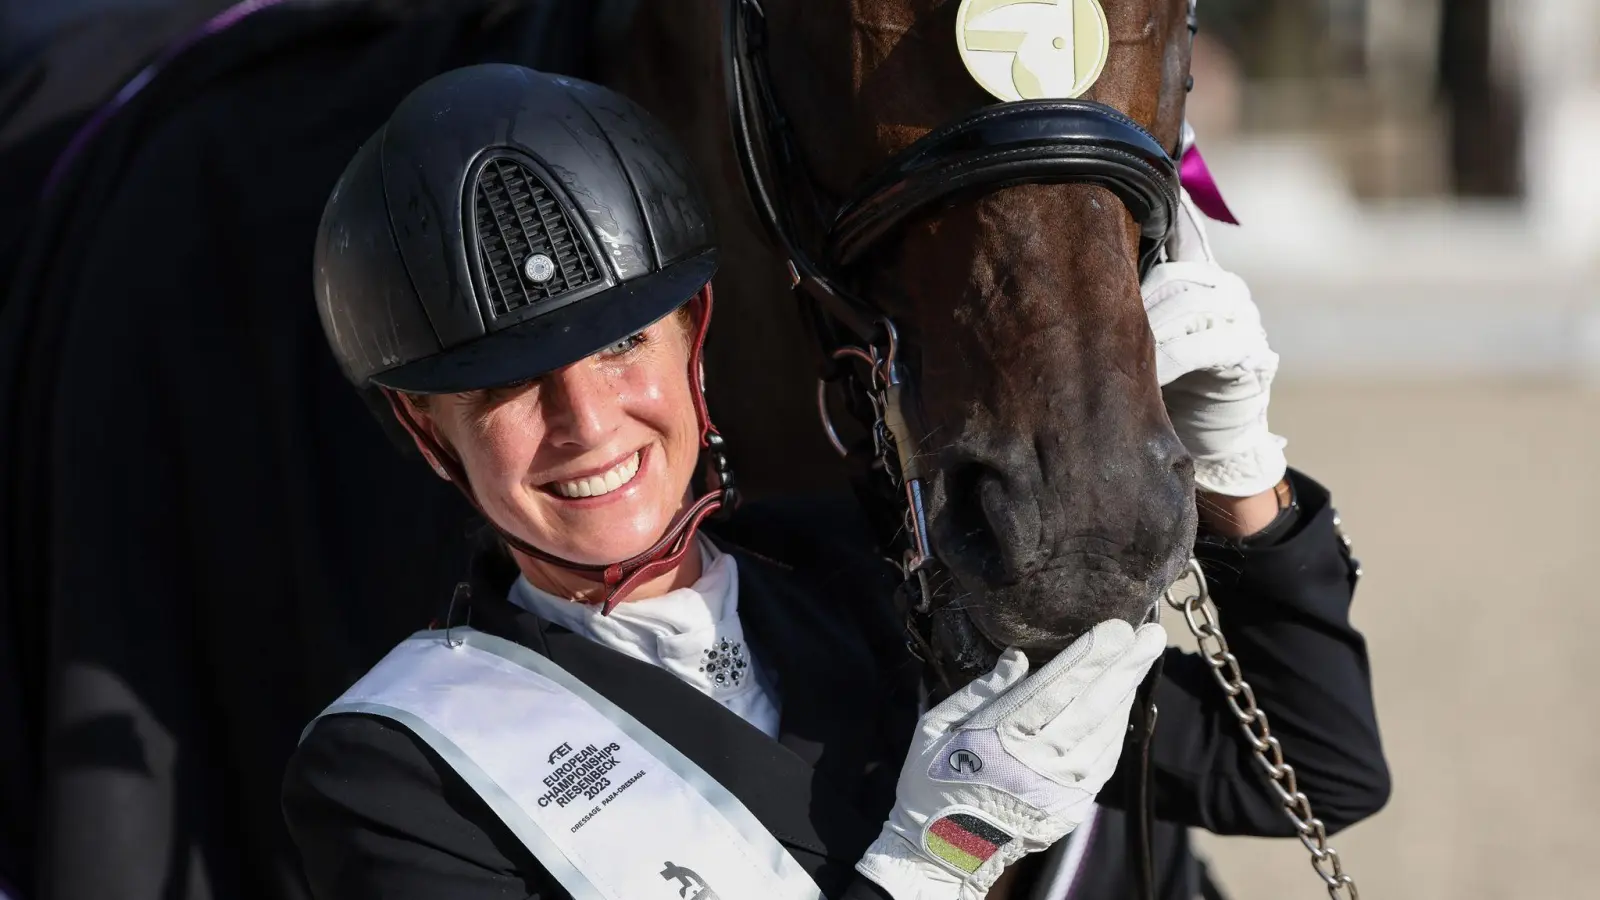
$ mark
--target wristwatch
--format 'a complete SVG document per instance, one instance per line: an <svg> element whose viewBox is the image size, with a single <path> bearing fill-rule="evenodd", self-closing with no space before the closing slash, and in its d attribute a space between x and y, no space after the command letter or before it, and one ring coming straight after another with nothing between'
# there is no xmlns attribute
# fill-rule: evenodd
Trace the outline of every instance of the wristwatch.
<svg viewBox="0 0 1600 900"><path fill-rule="evenodd" d="M1278 504L1278 513L1272 521L1259 531L1240 540L1241 545L1247 547L1256 547L1269 546L1280 540L1293 530L1299 519L1300 508L1291 477L1287 473L1273 488Z"/></svg>

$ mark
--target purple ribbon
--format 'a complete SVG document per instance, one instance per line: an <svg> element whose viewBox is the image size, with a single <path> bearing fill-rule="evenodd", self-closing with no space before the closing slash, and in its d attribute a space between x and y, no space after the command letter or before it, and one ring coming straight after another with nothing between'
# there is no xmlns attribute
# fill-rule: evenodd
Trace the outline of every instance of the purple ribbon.
<svg viewBox="0 0 1600 900"><path fill-rule="evenodd" d="M1223 197L1219 185L1196 145L1191 145L1183 155L1180 166L1180 182L1189 193L1197 208L1211 219L1234 225L1240 224Z"/></svg>
<svg viewBox="0 0 1600 900"><path fill-rule="evenodd" d="M170 46L154 61L148 65L128 82L77 131L58 157L45 180L41 193L41 200L50 195L73 161L116 113L149 84L163 67L200 40L229 28L254 13L282 2L282 0L243 0L220 13Z"/></svg>

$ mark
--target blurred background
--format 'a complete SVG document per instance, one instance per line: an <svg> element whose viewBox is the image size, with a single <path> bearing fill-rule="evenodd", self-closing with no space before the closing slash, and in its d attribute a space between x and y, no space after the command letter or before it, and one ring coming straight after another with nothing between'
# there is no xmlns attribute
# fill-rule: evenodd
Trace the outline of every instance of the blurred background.
<svg viewBox="0 0 1600 900"><path fill-rule="evenodd" d="M1573 896L1586 877L1589 812L1600 807L1600 720L1586 678L1600 612L1587 600L1594 581L1595 511L1600 505L1600 197L1600 4L1592 0L1202 0L1191 112L1201 146L1243 227L1212 226L1218 255L1251 282L1283 364L1273 415L1293 461L1332 487L1366 570L1354 615L1372 643L1379 706L1396 787L1388 809L1333 841L1366 896L1468 900ZM218 0L0 0L0 71L50 114L94 108L151 52L229 4ZM1296 843L1207 839L1217 876L1238 900L1322 896ZM39 86L21 78L45 45L69 56L49 68L54 101L39 104ZM19 118L0 92L0 144L39 125Z"/></svg>
<svg viewBox="0 0 1600 900"><path fill-rule="evenodd" d="M1353 615L1371 643L1380 716L1396 787L1389 808L1334 840L1366 897L1477 899L1575 896L1588 880L1582 824L1600 801L1600 720L1585 677L1600 616L1590 604L1600 495L1600 184L1593 156L1600 143L1600 4L1590 0L1203 0L1190 113L1203 150L1243 227L1212 226L1217 254L1251 283L1283 363L1272 412L1291 459L1331 486L1366 570ZM1282 843L1212 838L1205 842L1224 886L1242 900L1319 896L1303 852Z"/></svg>

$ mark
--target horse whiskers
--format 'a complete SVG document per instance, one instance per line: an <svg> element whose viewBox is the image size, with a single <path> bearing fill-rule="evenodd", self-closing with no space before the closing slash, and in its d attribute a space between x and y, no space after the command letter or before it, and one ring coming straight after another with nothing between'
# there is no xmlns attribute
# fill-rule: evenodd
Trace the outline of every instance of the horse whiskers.
<svg viewBox="0 0 1600 900"><path fill-rule="evenodd" d="M919 461L926 460L936 460L939 455L952 446L954 441L941 444L939 446L930 448L921 446L911 454L911 458ZM917 442L921 445L925 443L925 440Z"/></svg>
<svg viewBox="0 0 1600 900"><path fill-rule="evenodd" d="M914 455L919 456L941 451L952 444L947 443L939 447L930 450L926 446L931 439L941 431L945 430L948 426L941 424L918 436L917 439L918 447Z"/></svg>
<svg viewBox="0 0 1600 900"><path fill-rule="evenodd" d="M1231 511L1207 499L1197 496L1196 502L1198 507L1216 520L1230 525L1237 526L1241 524L1239 517Z"/></svg>
<svg viewBox="0 0 1600 900"><path fill-rule="evenodd" d="M964 593L953 598L945 607L947 610L964 612L979 608L976 604L972 602L975 598L969 593Z"/></svg>
<svg viewBox="0 0 1600 900"><path fill-rule="evenodd" d="M1214 508L1210 510L1215 518L1230 525L1239 525L1241 520L1233 513Z"/></svg>
<svg viewBox="0 0 1600 900"><path fill-rule="evenodd" d="M1241 567L1222 561L1212 559L1207 561L1208 566L1225 571L1232 575L1237 576L1242 572Z"/></svg>

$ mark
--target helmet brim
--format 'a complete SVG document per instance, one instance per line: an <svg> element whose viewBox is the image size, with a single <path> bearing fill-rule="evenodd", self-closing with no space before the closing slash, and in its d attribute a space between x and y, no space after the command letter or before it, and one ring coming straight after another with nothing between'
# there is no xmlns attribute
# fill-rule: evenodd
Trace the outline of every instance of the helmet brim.
<svg viewBox="0 0 1600 900"><path fill-rule="evenodd" d="M455 348L370 376L373 383L398 391L420 394L456 393L495 387L535 378L583 359L650 326L690 300L710 280L716 269L716 251L712 250L672 264L658 272L621 284L590 300L576 302Z"/></svg>

